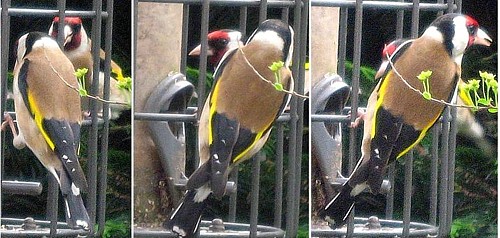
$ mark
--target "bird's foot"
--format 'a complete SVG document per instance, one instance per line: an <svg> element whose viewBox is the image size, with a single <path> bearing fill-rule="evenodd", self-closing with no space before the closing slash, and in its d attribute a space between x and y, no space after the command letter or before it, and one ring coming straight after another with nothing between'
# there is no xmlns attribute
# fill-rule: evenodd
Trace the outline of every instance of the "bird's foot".
<svg viewBox="0 0 500 238"><path fill-rule="evenodd" d="M356 116L356 118L354 122L351 122L350 126L348 127L353 128L357 128L362 121L364 121L364 118L366 114L366 111L361 109L358 109ZM348 114L349 118L350 117L352 116L350 111Z"/></svg>

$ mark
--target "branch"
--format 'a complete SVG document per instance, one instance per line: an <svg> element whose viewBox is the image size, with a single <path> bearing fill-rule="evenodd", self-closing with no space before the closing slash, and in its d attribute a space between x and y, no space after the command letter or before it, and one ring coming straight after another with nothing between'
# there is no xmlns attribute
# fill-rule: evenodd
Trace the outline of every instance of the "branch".
<svg viewBox="0 0 500 238"><path fill-rule="evenodd" d="M112 101L106 100L103 99L98 96L88 95L90 94L84 95L80 95L79 90L79 89L69 84L60 74L53 66L53 65L47 55L44 47L44 50L43 50L45 58L49 64L53 72L58 76L60 80L62 80L65 85L70 88L77 92L80 96L84 96L92 99L97 100L104 103L116 104L125 105L129 105L126 103L116 101Z"/></svg>
<svg viewBox="0 0 500 238"><path fill-rule="evenodd" d="M391 59L388 53L386 51L386 56L395 74L405 83L407 87L419 94L423 97L425 98L424 93L422 92L418 89L409 84L405 78L398 72ZM491 107L488 107L471 106L463 105L459 105L447 102L443 100L439 100L431 97L428 100L441 104L453 107L462 108L475 109L473 110L482 109L487 109Z"/></svg>
<svg viewBox="0 0 500 238"><path fill-rule="evenodd" d="M276 88L274 83L271 81L267 79L259 73L249 61L240 46L238 49L242 54L244 59L248 66L250 66L253 71L258 75L261 80L269 84L275 88ZM303 95L302 95L293 91L289 91L284 89L278 90L286 93L289 94L300 97L306 99L310 97ZM294 78L290 79L293 80L293 79Z"/></svg>

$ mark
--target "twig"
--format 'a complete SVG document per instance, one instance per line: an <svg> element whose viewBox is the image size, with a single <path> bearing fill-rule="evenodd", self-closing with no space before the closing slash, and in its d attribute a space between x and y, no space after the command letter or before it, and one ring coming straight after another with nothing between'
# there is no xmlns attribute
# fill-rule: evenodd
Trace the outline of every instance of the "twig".
<svg viewBox="0 0 500 238"><path fill-rule="evenodd" d="M78 88L75 87L69 84L60 74L53 66L45 51L45 47L43 50L45 58L49 64L53 72L63 81L66 86L76 91L80 96L84 96L92 99L97 100L104 103L116 104L123 105L129 105L126 103L116 101L112 101L106 100L103 99L98 96L88 95L90 94L84 95L80 95Z"/></svg>
<svg viewBox="0 0 500 238"><path fill-rule="evenodd" d="M274 83L267 79L257 71L251 63L250 63L245 54L241 48L242 47L238 47L238 50L242 53L243 57L246 62L251 68L259 77L261 80L269 84L274 87ZM293 91L290 91L283 89L279 91L281 91L286 93L306 99L310 98L309 97L304 95L299 94ZM293 80L293 79L294 78L290 79Z"/></svg>
<svg viewBox="0 0 500 238"><path fill-rule="evenodd" d="M418 89L409 84L405 78L398 72L391 59L391 58L387 52L386 51L386 56L394 72L406 85L408 87L412 90L424 97L422 92ZM480 109L487 109L490 107L484 107L463 105L459 105L447 102L443 100L439 100L431 97L428 100L438 103L453 107L458 107L462 108L475 109L475 110Z"/></svg>

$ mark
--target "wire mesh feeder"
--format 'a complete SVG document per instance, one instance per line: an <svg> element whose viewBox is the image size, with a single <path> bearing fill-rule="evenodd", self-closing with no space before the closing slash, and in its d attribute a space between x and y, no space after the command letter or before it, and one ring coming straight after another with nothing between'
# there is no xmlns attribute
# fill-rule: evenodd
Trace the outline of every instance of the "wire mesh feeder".
<svg viewBox="0 0 500 238"><path fill-rule="evenodd" d="M353 237L400 237L403 233L403 228L404 226L402 221L390 220L380 220L375 216L367 218L354 218L354 225ZM410 222L409 227L410 225L408 237L437 237L438 229L436 226L429 225L424 223ZM345 226L339 229L333 230L326 226L313 227L311 234L312 237L338 237L347 235L347 227Z"/></svg>
<svg viewBox="0 0 500 238"><path fill-rule="evenodd" d="M215 219L211 221L201 221L199 232L199 237L250 237L250 224L234 223L225 223L220 219ZM134 233L134 237L179 237L174 233L169 231L163 230L144 229L140 228L135 228ZM257 232L255 237L285 237L285 232L278 228L269 226L257 225Z"/></svg>
<svg viewBox="0 0 500 238"><path fill-rule="evenodd" d="M91 235L99 237L104 231L106 208L107 173L108 149L109 115L109 104L91 100L90 107L91 119L82 122L82 127L88 127L87 158L87 170L86 174L89 187L85 205L90 218L90 230L76 229L70 229L66 223L58 222L59 186L54 176L48 176L46 216L47 221L34 220L30 218L23 219L2 217L1 221L0 236L5 237L78 237ZM1 23L0 29L2 34L0 47L2 52L0 61L1 95L0 105L2 114L7 112L15 119L15 113L9 111L7 100L7 89L9 61L9 42L11 38L11 28L19 27L11 23L11 17L38 18L51 19L57 15L63 23L66 16L71 16L92 19L91 37L94 67L92 86L89 90L91 95L97 95L99 90L99 53L102 37L106 56L103 64L104 76L103 99L109 100L111 54L113 15L113 0L100 1L94 0L91 5L91 10L85 11L67 11L65 0L58 0L56 9L31 8L30 5L13 7L10 0L2 0L0 9ZM2 195L7 194L40 195L42 188L40 184L21 181L5 181L4 147L2 147L0 162L1 174ZM63 35L59 34L58 40L60 44L64 41ZM64 31L64 24L59 24L59 32ZM103 112L102 118L97 118L101 107ZM1 134L2 143L5 142L5 133Z"/></svg>
<svg viewBox="0 0 500 238"><path fill-rule="evenodd" d="M24 219L10 218L1 218L2 226L0 229L2 237L64 237L76 237L87 236L90 231L81 229L72 229L68 227L66 223L60 222L57 223L57 233L51 235L51 225L50 221L35 220L30 217Z"/></svg>

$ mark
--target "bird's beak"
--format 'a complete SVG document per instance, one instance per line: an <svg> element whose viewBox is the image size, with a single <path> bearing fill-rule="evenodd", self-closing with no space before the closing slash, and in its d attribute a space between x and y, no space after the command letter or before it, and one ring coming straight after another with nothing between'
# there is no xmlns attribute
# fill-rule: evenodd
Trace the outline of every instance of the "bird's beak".
<svg viewBox="0 0 500 238"><path fill-rule="evenodd" d="M474 39L474 43L472 44L481 45L490 46L493 41L491 38L486 32L479 28L476 35Z"/></svg>
<svg viewBox="0 0 500 238"><path fill-rule="evenodd" d="M191 56L197 56L201 55L201 45L199 45L193 49L188 55ZM209 47L208 51L207 52L207 56L212 56L213 54L213 50Z"/></svg>
<svg viewBox="0 0 500 238"><path fill-rule="evenodd" d="M385 72L387 68L387 67L391 67L389 65L389 61L387 60L383 60L381 65L376 73L375 78L376 79L378 79L382 77Z"/></svg>
<svg viewBox="0 0 500 238"><path fill-rule="evenodd" d="M71 42L73 34L73 31L70 26L66 25L64 28L64 45L63 43L64 47L67 43Z"/></svg>

